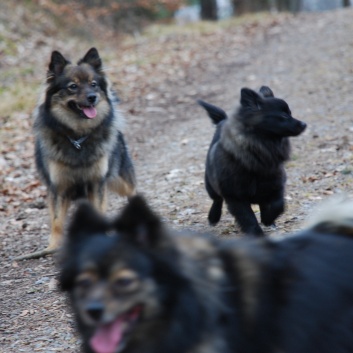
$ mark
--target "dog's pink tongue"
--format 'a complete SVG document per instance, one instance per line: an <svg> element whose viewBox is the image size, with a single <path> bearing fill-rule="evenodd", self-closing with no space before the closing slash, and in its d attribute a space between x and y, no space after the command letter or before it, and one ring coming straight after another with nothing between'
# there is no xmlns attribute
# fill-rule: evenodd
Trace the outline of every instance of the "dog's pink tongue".
<svg viewBox="0 0 353 353"><path fill-rule="evenodd" d="M97 112L95 108L95 107L91 106L93 107L87 107L83 108L83 111L85 115L89 118L95 118L97 114Z"/></svg>
<svg viewBox="0 0 353 353"><path fill-rule="evenodd" d="M123 324L123 320L119 318L112 323L101 327L97 329L96 333L94 335L90 340L90 344L92 349L97 353L115 353L120 342L122 338Z"/></svg>

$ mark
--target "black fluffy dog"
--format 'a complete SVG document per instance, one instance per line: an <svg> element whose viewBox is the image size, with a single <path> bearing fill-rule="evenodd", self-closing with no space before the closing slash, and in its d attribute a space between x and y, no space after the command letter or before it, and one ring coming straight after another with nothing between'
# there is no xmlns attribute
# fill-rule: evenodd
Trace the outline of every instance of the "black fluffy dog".
<svg viewBox="0 0 353 353"><path fill-rule="evenodd" d="M318 218L306 230L277 242L264 238L251 240L247 239L222 244L221 256L224 262L226 271L232 278L235 314L239 317L237 336L239 340L235 352L272 353L282 352L287 353L343 353L353 352L353 215L353 203L337 203L328 206L318 214Z"/></svg>
<svg viewBox="0 0 353 353"><path fill-rule="evenodd" d="M230 212L238 222L243 232L258 235L264 235L251 208L251 204L258 204L261 212L261 220L264 225L272 225L278 216L283 213L285 205L284 200L284 191L286 176L283 165L290 157L290 143L288 137L300 135L306 129L306 124L292 117L288 104L284 100L275 98L270 88L262 86L259 94L252 90L245 88L241 90L240 107L229 119L222 109L202 101L198 101L206 110L217 128L208 152L206 165L205 184L207 191L213 202L208 218L210 224L214 225L218 223L221 217L223 201L225 201Z"/></svg>
<svg viewBox="0 0 353 353"><path fill-rule="evenodd" d="M60 283L62 290L68 292L83 344L83 353L313 353L353 353L353 203L332 205L304 231L280 241L275 241L266 237L224 241L216 241L209 237L195 234L177 234L167 229L140 197L134 197L116 220L109 220L99 215L89 204L83 204L76 213L70 227L61 266Z"/></svg>

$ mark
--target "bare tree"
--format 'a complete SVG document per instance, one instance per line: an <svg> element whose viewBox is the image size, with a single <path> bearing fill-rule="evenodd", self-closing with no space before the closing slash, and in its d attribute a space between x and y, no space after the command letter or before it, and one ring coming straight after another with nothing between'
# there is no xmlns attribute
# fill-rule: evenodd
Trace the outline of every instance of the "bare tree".
<svg viewBox="0 0 353 353"><path fill-rule="evenodd" d="M301 10L302 6L302 0L276 0L277 6L279 11L286 11L297 12Z"/></svg>
<svg viewBox="0 0 353 353"><path fill-rule="evenodd" d="M218 19L217 8L217 1L215 0L202 0L200 1L201 11L201 18L204 20L214 20L214 21Z"/></svg>
<svg viewBox="0 0 353 353"><path fill-rule="evenodd" d="M267 11L289 11L296 12L300 10L302 6L302 0L233 0L233 4L235 12L235 14L240 15L244 13L250 12ZM342 0L345 1L350 1L348 0Z"/></svg>
<svg viewBox="0 0 353 353"><path fill-rule="evenodd" d="M272 2L274 1L268 0L233 0L233 4L235 13L239 15L250 12L256 12L261 11L270 10Z"/></svg>
<svg viewBox="0 0 353 353"><path fill-rule="evenodd" d="M345 7L349 7L351 5L351 1L349 0L342 0L343 2L343 6Z"/></svg>

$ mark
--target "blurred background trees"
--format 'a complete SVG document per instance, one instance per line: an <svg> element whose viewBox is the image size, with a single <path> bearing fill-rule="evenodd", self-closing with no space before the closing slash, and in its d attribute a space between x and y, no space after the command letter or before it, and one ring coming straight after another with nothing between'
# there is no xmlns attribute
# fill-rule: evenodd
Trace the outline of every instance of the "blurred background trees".
<svg viewBox="0 0 353 353"><path fill-rule="evenodd" d="M64 13L75 12L98 18L105 24L116 30L116 29L130 33L138 33L142 29L144 25L153 21L167 21L173 19L176 14L190 19L186 22L194 21L198 19L211 20L215 21L221 18L233 16L240 16L246 13L265 11L288 11L292 12L305 11L315 11L328 10L340 7L352 5L353 0L28 0L46 6L52 10Z"/></svg>
<svg viewBox="0 0 353 353"><path fill-rule="evenodd" d="M291 12L306 11L322 11L335 9L335 8L352 6L353 0L232 0L232 3L235 16L239 16L245 13L248 13L264 11L287 11ZM218 2L221 0L216 0L214 1Z"/></svg>
<svg viewBox="0 0 353 353"><path fill-rule="evenodd" d="M245 0L233 0L233 4L236 14L239 15L246 13L252 12L269 11L287 11L296 12L300 10L303 4L303 0L253 0L249 1Z"/></svg>
<svg viewBox="0 0 353 353"><path fill-rule="evenodd" d="M207 20L216 20L218 19L218 15L217 2L216 0L200 0L200 15L202 19Z"/></svg>

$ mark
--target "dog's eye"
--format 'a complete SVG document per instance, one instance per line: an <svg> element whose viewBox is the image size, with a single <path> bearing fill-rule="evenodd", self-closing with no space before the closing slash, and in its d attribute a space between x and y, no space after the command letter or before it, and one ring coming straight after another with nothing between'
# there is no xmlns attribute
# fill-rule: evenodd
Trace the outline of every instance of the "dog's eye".
<svg viewBox="0 0 353 353"><path fill-rule="evenodd" d="M93 285L96 279L96 278L94 275L85 273L78 276L78 277L75 282L76 286L81 288L86 289Z"/></svg>
<svg viewBox="0 0 353 353"><path fill-rule="evenodd" d="M139 282L137 278L135 277L119 277L121 278L116 278L113 282L113 286L114 290L120 292L133 291L139 288Z"/></svg>
<svg viewBox="0 0 353 353"><path fill-rule="evenodd" d="M78 85L73 83L68 86L68 88L72 90L74 90L78 88Z"/></svg>
<svg viewBox="0 0 353 353"><path fill-rule="evenodd" d="M97 86L97 82L96 81L92 81L91 84L92 87L96 87Z"/></svg>
<svg viewBox="0 0 353 353"><path fill-rule="evenodd" d="M137 288L139 284L139 278L138 274L134 271L130 269L122 269L113 274L110 280L112 286L115 290L120 291L128 291L133 290Z"/></svg>
<svg viewBox="0 0 353 353"><path fill-rule="evenodd" d="M132 277L130 277L122 278L124 277L116 279L114 283L115 287L121 288L125 288L130 286L134 283L136 279Z"/></svg>
<svg viewBox="0 0 353 353"><path fill-rule="evenodd" d="M83 279L81 279L76 282L76 286L80 287L81 288L86 289L90 287L92 285L93 281L91 279L87 278Z"/></svg>

